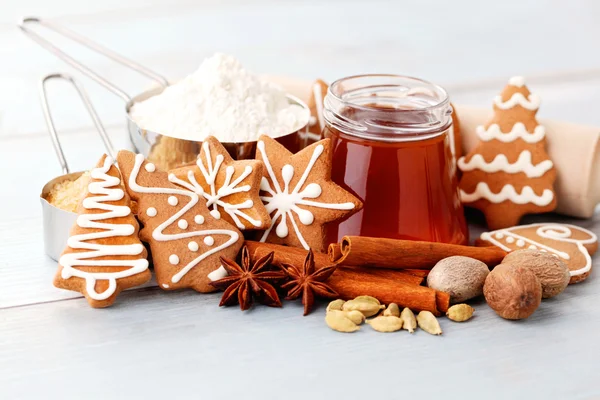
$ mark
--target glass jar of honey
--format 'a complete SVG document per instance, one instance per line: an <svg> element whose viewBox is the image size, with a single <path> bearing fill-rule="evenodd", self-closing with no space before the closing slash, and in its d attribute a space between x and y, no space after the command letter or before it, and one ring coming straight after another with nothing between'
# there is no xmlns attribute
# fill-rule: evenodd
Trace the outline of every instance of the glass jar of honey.
<svg viewBox="0 0 600 400"><path fill-rule="evenodd" d="M363 75L340 79L331 85L324 102L325 136L332 139L333 150L332 180L364 201L364 208L344 221L329 224L327 237L330 242L337 242L345 235L354 235L463 244L468 243L468 230L459 196L455 161L451 147L452 110L447 93L441 87L419 79L393 75Z"/></svg>

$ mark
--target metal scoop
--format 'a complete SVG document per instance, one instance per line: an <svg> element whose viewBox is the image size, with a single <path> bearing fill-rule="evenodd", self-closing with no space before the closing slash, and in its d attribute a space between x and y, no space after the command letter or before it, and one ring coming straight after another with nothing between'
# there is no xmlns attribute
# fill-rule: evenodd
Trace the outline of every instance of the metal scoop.
<svg viewBox="0 0 600 400"><path fill-rule="evenodd" d="M53 146L62 170L62 175L53 179L45 184L40 195L40 199L42 206L45 254L57 261L66 245L70 230L77 218L76 213L60 209L50 203L45 199L56 184L69 180L77 180L85 171L71 173L59 140L50 111L46 87L47 82L54 79L65 80L74 86L89 113L109 155L114 158L115 154L112 144L104 128L83 87L72 77L66 74L56 73L45 76L40 82L40 92L45 119L52 141Z"/></svg>
<svg viewBox="0 0 600 400"><path fill-rule="evenodd" d="M149 160L166 170L195 161L200 150L202 141L192 141L178 138L141 128L130 116L129 111L134 104L145 100L162 92L169 84L166 78L138 63L114 52L95 42L61 26L44 20L38 17L25 17L18 25L22 32L56 56L98 83L105 88L122 99L125 103L125 111L130 139L135 149ZM28 25L38 24L71 40L151 79L157 83L158 87L132 97L123 90L69 55L33 30ZM305 146L308 128L308 124L295 132L291 132L276 139L291 151L296 152ZM242 143L222 143L234 159L245 159L254 157L256 142L246 142ZM297 104L309 112L308 106L297 97L287 94L289 104Z"/></svg>

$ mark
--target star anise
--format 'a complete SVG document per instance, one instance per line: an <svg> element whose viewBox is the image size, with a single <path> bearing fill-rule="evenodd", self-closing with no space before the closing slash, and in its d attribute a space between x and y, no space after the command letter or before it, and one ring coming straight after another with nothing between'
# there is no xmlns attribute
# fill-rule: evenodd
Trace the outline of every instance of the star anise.
<svg viewBox="0 0 600 400"><path fill-rule="evenodd" d="M282 306L276 290L271 284L286 278L285 272L277 271L267 270L273 258L273 252L259 259L251 267L249 252L245 245L242 250L241 265L239 265L234 261L221 257L220 260L223 266L230 275L210 284L218 289L225 290L219 306L230 305L239 303L242 310L247 310L255 300L269 306L278 307Z"/></svg>
<svg viewBox="0 0 600 400"><path fill-rule="evenodd" d="M334 265L325 267L315 271L315 264L312 249L310 249L308 254L301 269L291 264L282 264L283 268L291 280L282 285L282 289L288 290L286 300L294 300L301 296L304 307L304 316L309 314L314 303L315 296L329 299L339 297L338 293L330 287L324 283L334 273L336 266Z"/></svg>

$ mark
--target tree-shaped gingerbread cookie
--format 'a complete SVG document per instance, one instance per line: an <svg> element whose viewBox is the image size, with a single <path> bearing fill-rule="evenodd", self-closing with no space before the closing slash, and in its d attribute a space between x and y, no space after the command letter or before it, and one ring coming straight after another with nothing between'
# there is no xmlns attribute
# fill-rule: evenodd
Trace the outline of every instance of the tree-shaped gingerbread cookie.
<svg viewBox="0 0 600 400"><path fill-rule="evenodd" d="M115 300L121 290L140 285L150 280L151 274L148 268L147 253L138 236L139 225L130 208L130 199L123 189L120 175L111 158L104 155L92 172L86 193L79 205L77 220L71 231L67 246L59 260L59 268L54 279L54 285L60 288L82 292L92 307L98 308L110 306Z"/></svg>
<svg viewBox="0 0 600 400"><path fill-rule="evenodd" d="M553 189L556 173L553 164L546 152L545 128L538 123L536 116L540 102L539 97L531 93L525 85L523 77L512 77L503 91L494 101L494 117L484 126L479 126L476 131L480 141L474 150L458 161L458 165L463 174L460 184L461 200L467 206L482 210L491 229L499 229L517 225L524 214L550 212L556 208L556 197Z"/></svg>

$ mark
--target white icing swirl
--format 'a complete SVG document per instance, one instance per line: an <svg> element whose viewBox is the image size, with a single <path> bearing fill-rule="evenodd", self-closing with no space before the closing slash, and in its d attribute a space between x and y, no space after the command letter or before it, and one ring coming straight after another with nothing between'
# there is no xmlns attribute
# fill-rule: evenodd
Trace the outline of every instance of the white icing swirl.
<svg viewBox="0 0 600 400"><path fill-rule="evenodd" d="M77 226L101 231L70 236L67 243L71 249L84 250L90 250L63 254L58 262L63 267L61 275L64 280L73 276L85 279L86 283L86 291L90 298L100 301L105 300L115 294L117 287L117 279L133 276L144 271L148 268L148 261L144 258L130 260L122 259L106 259L96 260L96 258L111 256L133 256L142 254L144 247L141 243L125 245L121 244L105 245L91 242L101 239L130 236L135 232L135 228L132 224L122 223L107 223L102 221L110 219L126 217L130 215L131 211L129 207L109 204L106 203L122 200L125 192L120 188L121 179L107 174L113 163L112 158L106 157L102 167L96 168L91 171L91 178L101 181L91 181L88 186L89 194L96 194L101 196L88 197L83 200L83 207L88 210L101 210L106 212L80 214L77 218ZM116 272L89 272L76 268L85 266L96 267L130 267ZM95 285L98 280L108 280L108 288L101 293L96 292Z"/></svg>
<svg viewBox="0 0 600 400"><path fill-rule="evenodd" d="M463 171L481 170L488 173L505 172L513 174L520 173L525 173L527 177L532 178L541 177L554 166L551 160L545 160L536 165L532 164L532 155L530 151L524 150L519 156L515 163L509 163L505 154L498 154L491 163L487 163L481 154L474 154L468 162L465 162L465 157L461 157L458 161L458 166Z"/></svg>

